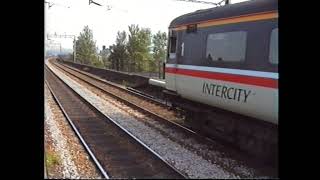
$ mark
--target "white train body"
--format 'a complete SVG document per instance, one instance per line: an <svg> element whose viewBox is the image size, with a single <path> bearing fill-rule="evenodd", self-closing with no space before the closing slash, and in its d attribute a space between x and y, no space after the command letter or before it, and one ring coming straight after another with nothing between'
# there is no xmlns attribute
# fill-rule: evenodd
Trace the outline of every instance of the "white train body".
<svg viewBox="0 0 320 180"><path fill-rule="evenodd" d="M220 108L266 121L276 124L278 124L278 89L277 85L278 77L278 73L258 72L233 69L229 69L205 67L168 64L166 64L166 89L173 91L180 95L184 98L199 102ZM217 73L219 73L219 77L217 77Z"/></svg>
<svg viewBox="0 0 320 180"><path fill-rule="evenodd" d="M251 1L198 11L181 16L172 21L169 28L168 53L165 68L165 88L182 97L188 99L265 121L277 125L278 123L278 12L277 1L273 0ZM160 86L164 86L162 82Z"/></svg>

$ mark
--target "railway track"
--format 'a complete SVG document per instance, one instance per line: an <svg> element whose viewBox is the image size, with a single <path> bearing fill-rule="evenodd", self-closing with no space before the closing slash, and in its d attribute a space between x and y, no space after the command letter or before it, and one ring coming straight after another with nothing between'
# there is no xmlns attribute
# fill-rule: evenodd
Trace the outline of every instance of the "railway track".
<svg viewBox="0 0 320 180"><path fill-rule="evenodd" d="M87 72L82 71L70 66L63 64L59 62L53 62L54 65L63 70L70 73L70 71L66 71L63 67L67 68L73 71L89 77L104 84L108 85L112 87L120 90L126 93L128 93L132 95L132 96L136 96L146 101L150 101L148 102L155 105L155 106L159 106L162 108L169 108L171 107L170 104L169 104L163 100L150 95L136 89L129 87L125 87L113 82L105 80L100 78L96 75L93 75Z"/></svg>
<svg viewBox="0 0 320 180"><path fill-rule="evenodd" d="M93 87L129 106L145 114L153 119L165 124L173 128L177 131L184 133L188 137L194 137L197 142L207 144L216 144L216 139L211 136L209 137L205 135L201 134L203 132L196 132L191 129L184 122L175 111L171 110L169 106L165 103L158 101L153 98L143 95L143 94L131 89L128 89L120 85L99 78L95 76L90 74L68 66L55 62L50 61L55 67L62 71L66 73L70 76L88 84ZM241 156L247 156L243 154L237 155L239 153L238 149L231 144L224 142L219 142L234 149L228 152L234 155L237 159L244 160Z"/></svg>
<svg viewBox="0 0 320 180"><path fill-rule="evenodd" d="M127 100L125 93L131 94L141 101L144 99L151 102L160 107L172 112L165 104L157 102L152 102L153 98L143 96L138 92L131 92L128 89L114 83L105 80L90 74L65 65L57 64L53 61L50 63L58 70L62 72L79 83L89 87L94 92L98 94L100 93L114 98L120 102L132 108L149 117L153 120L165 125L168 129L172 129L174 132L178 132L183 134L184 138L180 139L175 139L175 141L184 146L190 148L190 150L194 148L192 145L185 144L184 139L192 138L195 142L200 144L204 144L214 151L218 150L219 151L224 153L226 155L223 157L229 157L245 164L251 167L256 168L264 174L274 176L273 168L268 165L265 166L260 160L252 157L244 152L240 151L235 147L227 143L221 142L220 140L213 137L209 137L201 134L201 133L190 130L188 126L185 126L171 117L171 119L163 116L158 112L152 112L153 110L149 110L147 105L138 105ZM202 156L211 160L215 161L215 157L212 158L206 155ZM120 91L124 93L122 95L116 94ZM111 88L115 89L114 92L109 91ZM158 110L154 109L156 111Z"/></svg>
<svg viewBox="0 0 320 180"><path fill-rule="evenodd" d="M145 114L153 119L162 123L172 128L176 131L181 132L187 137L192 137L198 142L202 144L216 144L214 137L209 137L201 134L201 132L196 132L190 129L178 115L175 111L171 110L169 106L165 103L158 101L151 97L146 96L143 94L129 88L129 89L117 84L99 78L95 76L90 74L68 66L55 62L51 61L52 65L62 71L68 74L68 75L86 83L95 88L127 105ZM233 148L228 148L228 153L235 158L241 161L246 161L246 156L241 151L240 156L238 150L230 144L224 144ZM225 142L220 142L223 144Z"/></svg>
<svg viewBox="0 0 320 180"><path fill-rule="evenodd" d="M179 130L179 131L183 131L189 135L193 136L197 136L197 139L201 142L207 141L211 141L211 139L207 137L201 135L188 128L183 121L175 111L170 110L170 106L163 102L154 99L136 91L132 89L128 89L119 85L96 77L88 73L79 71L77 69L54 62L50 61L54 66L71 76L76 78L94 87L118 100L123 103L132 107L151 117L156 120L160 121L172 127L172 126Z"/></svg>
<svg viewBox="0 0 320 180"><path fill-rule="evenodd" d="M55 75L46 67L45 72L46 82L54 98L62 110L66 117L95 163L105 178L172 178L176 179L185 178L187 177L181 173L165 161L157 154L136 138L112 119L104 115L79 95Z"/></svg>

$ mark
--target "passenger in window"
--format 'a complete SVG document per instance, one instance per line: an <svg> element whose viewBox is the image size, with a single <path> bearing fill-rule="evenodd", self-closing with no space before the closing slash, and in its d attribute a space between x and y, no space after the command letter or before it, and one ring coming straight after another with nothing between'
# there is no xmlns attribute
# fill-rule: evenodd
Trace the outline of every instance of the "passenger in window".
<svg viewBox="0 0 320 180"><path fill-rule="evenodd" d="M209 52L208 58L209 60L213 60L210 53Z"/></svg>

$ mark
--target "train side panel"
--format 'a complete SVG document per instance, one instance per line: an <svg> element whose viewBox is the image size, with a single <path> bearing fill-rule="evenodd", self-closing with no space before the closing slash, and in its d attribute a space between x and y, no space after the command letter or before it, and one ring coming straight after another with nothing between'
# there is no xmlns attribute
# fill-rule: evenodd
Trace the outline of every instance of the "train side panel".
<svg viewBox="0 0 320 180"><path fill-rule="evenodd" d="M200 102L216 107L229 110L233 112L242 114L276 124L278 124L278 90L276 84L270 84L265 86L248 84L244 84L221 80L212 79L204 78L193 76L180 74L184 70L179 69L172 73L167 73L166 77L171 77L175 76L176 80L176 85L177 93L183 97L191 100Z"/></svg>
<svg viewBox="0 0 320 180"><path fill-rule="evenodd" d="M220 7L200 10L177 17L171 22L169 27L168 50L165 69L166 87L169 91L164 91L168 97L172 98L173 104L185 110L186 121L194 129L204 134L233 144L250 154L260 156L270 162L277 162L278 150L278 48L278 0L253 0ZM228 111L251 117L247 118L228 113ZM187 100L191 100L199 103L193 103ZM209 105L203 107L200 103Z"/></svg>
<svg viewBox="0 0 320 180"><path fill-rule="evenodd" d="M200 10L193 13L186 14L179 17L172 21L169 27L168 50L166 66L165 70L166 74L166 88L183 97L191 100L234 112L251 117L269 122L278 125L278 18L277 1L267 0L252 1L204 10Z"/></svg>

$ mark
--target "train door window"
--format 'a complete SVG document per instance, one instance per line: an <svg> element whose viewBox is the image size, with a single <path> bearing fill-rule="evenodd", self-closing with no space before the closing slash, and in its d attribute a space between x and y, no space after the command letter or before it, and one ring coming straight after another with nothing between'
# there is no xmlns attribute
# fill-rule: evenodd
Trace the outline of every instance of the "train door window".
<svg viewBox="0 0 320 180"><path fill-rule="evenodd" d="M278 64L278 28L276 28L272 30L270 40L269 57L269 62L272 64Z"/></svg>
<svg viewBox="0 0 320 180"><path fill-rule="evenodd" d="M183 44L183 48L181 48L181 52L183 49L182 57L180 63L184 64L193 65L200 65L202 64L201 59L202 53L201 55L202 45L203 41L201 41L201 36L202 34L198 32L199 33L183 33L182 40L183 38L183 41L181 45Z"/></svg>
<svg viewBox="0 0 320 180"><path fill-rule="evenodd" d="M171 59L176 58L176 44L177 38L175 37L170 37L170 47L169 51L170 49L169 54L169 58Z"/></svg>
<svg viewBox="0 0 320 180"><path fill-rule="evenodd" d="M207 38L206 59L210 61L234 62L239 62L244 61L246 52L246 46L247 32L243 31L231 31L233 32L229 32L219 33L209 34Z"/></svg>

